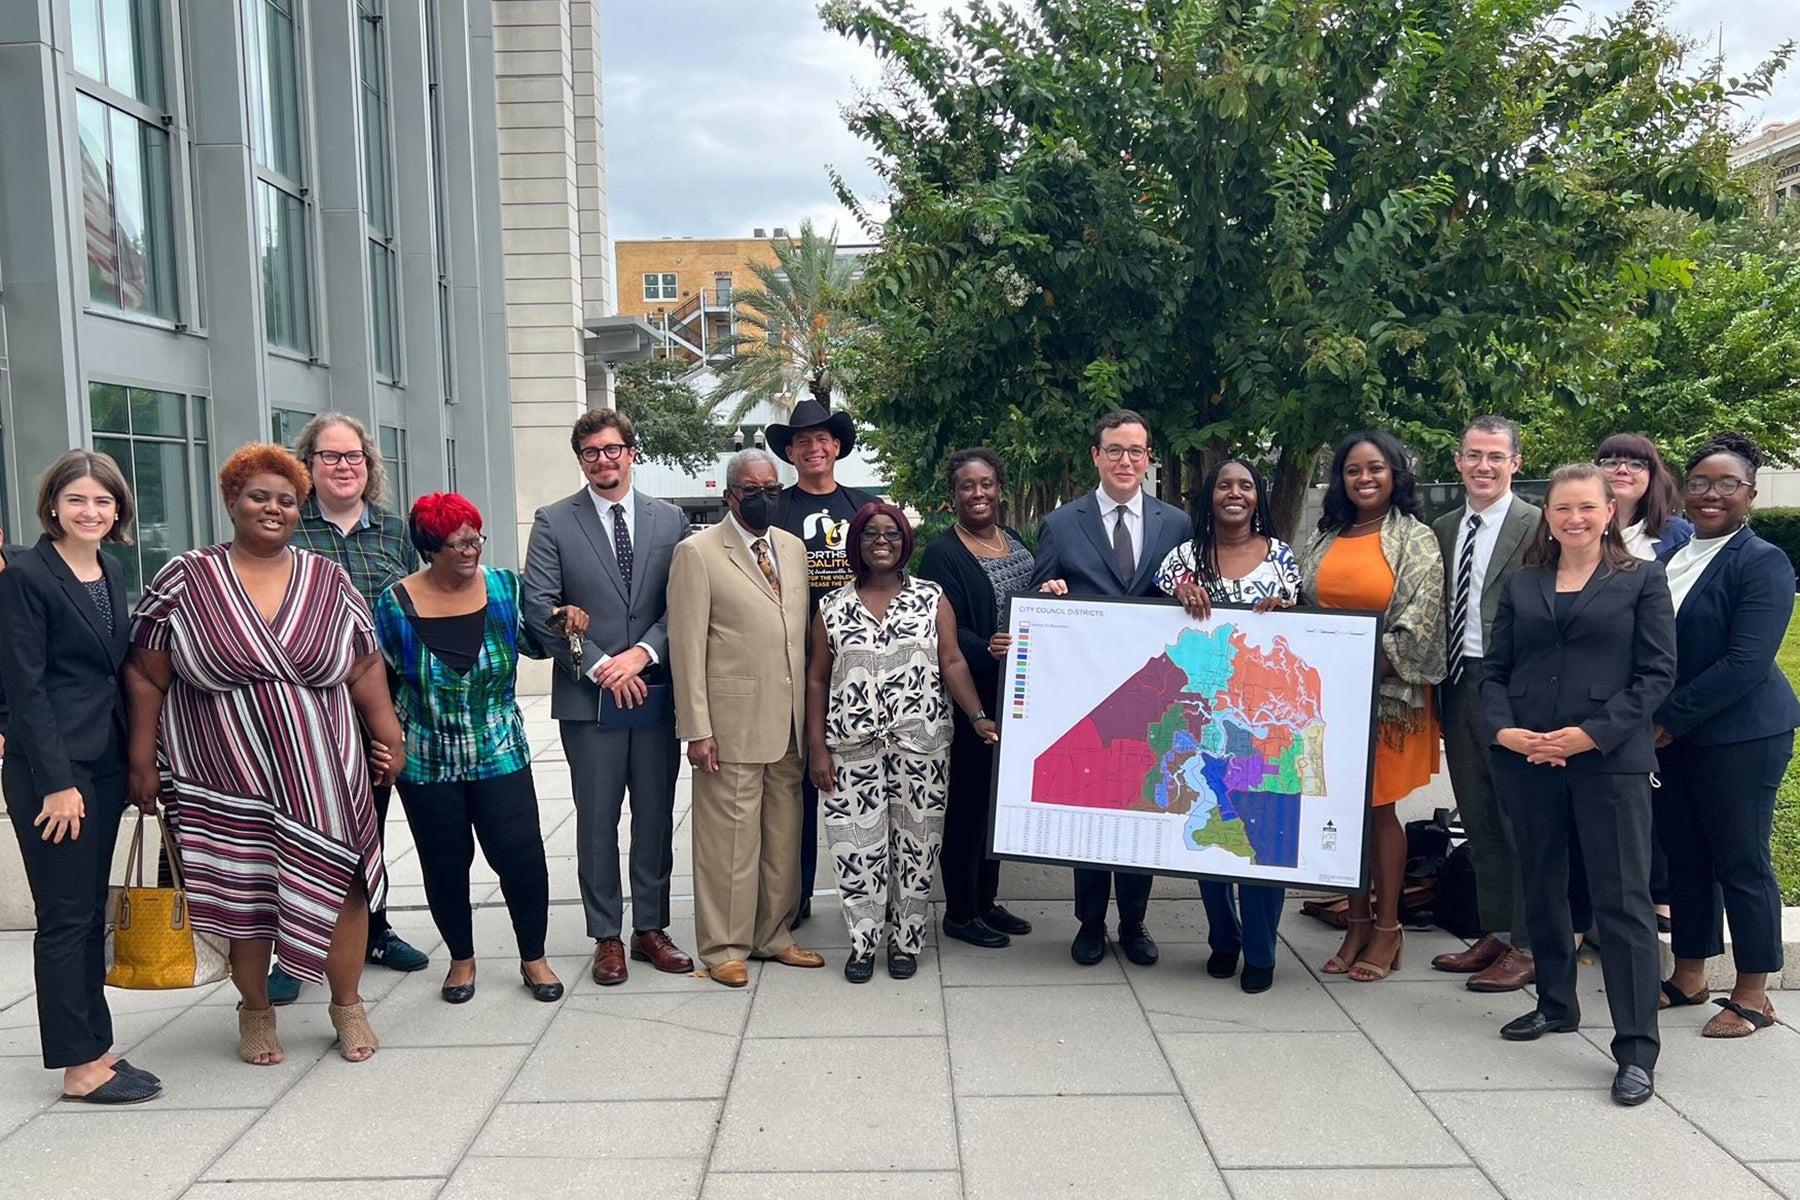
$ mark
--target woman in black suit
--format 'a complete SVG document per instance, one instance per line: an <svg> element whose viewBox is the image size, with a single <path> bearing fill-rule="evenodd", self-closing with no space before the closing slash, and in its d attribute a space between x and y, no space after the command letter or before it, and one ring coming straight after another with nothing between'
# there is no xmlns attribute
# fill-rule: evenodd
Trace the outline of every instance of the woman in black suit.
<svg viewBox="0 0 1800 1200"><path fill-rule="evenodd" d="M0 675L9 704L3 782L6 805L20 844L38 921L34 946L36 994L44 1066L63 1070L63 1098L99 1104L138 1103L159 1094L160 1082L111 1054L112 1024L104 993L104 939L108 877L126 795L123 698L118 678L130 641L118 566L99 552L103 542L127 542L135 504L115 461L102 453L71 451L51 466L40 487L37 512L45 534L31 551L11 559L0 577Z"/></svg>
<svg viewBox="0 0 1800 1200"><path fill-rule="evenodd" d="M1708 998L1703 961L1724 951L1722 916L1729 914L1737 975L1735 987L1701 1033L1712 1038L1744 1038L1773 1023L1776 1015L1765 990L1767 973L1782 970L1781 897L1769 850L1776 792L1791 757L1800 704L1775 658L1793 612L1796 574L1783 551L1758 537L1748 524L1761 452L1748 437L1725 433L1700 448L1688 461L1684 493L1695 537L1663 557L1676 610L1677 668L1675 688L1655 712L1661 783L1654 802L1657 833L1668 854L1674 972L1662 985L1664 1007L1700 1004Z"/></svg>
<svg viewBox="0 0 1800 1200"><path fill-rule="evenodd" d="M1669 692L1675 673L1674 619L1668 586L1661 565L1636 559L1621 542L1610 487L1600 468L1586 463L1560 467L1550 476L1541 524L1520 570L1508 578L1495 619L1480 691L1482 733L1492 743L1496 785L1518 841L1527 922L1536 959L1538 1007L1501 1028L1502 1037L1520 1042L1579 1029L1576 972L1568 893L1571 841L1578 842L1587 870L1614 1029L1614 1101L1629 1106L1650 1099L1659 1043L1656 1023L1659 953L1649 886L1651 825L1650 774L1657 769L1651 715Z"/></svg>

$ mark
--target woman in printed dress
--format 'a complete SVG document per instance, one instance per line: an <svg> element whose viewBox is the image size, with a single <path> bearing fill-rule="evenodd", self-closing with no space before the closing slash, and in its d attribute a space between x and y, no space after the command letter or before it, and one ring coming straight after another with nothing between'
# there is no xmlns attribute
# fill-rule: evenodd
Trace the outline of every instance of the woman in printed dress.
<svg viewBox="0 0 1800 1200"><path fill-rule="evenodd" d="M385 894L370 782L392 783L404 761L404 741L389 695L368 607L337 563L289 545L310 482L306 469L283 448L258 444L237 451L220 472L221 491L234 527L233 541L181 554L160 570L135 614L126 678L130 714L129 783L132 800L147 808L166 801L188 886L194 929L230 939L231 976L239 991L240 1057L259 1066L283 1061L266 987L272 948L297 979L331 987L330 1015L344 1059L364 1062L378 1047L358 991L364 959L369 901ZM374 740L365 750L364 726Z"/></svg>
<svg viewBox="0 0 1800 1200"><path fill-rule="evenodd" d="M1269 532L1267 495L1262 477L1248 460L1236 458L1220 463L1205 478L1200 488L1192 540L1169 552L1158 569L1157 582L1163 592L1180 600L1188 613L1199 621L1209 618L1213 603L1248 604L1259 612L1292 605L1299 597L1301 578L1291 548ZM1209 975L1224 979L1237 972L1240 952L1245 960L1239 986L1247 993L1265 992L1272 984L1278 924L1285 898L1285 887L1208 881L1199 885L1208 918Z"/></svg>

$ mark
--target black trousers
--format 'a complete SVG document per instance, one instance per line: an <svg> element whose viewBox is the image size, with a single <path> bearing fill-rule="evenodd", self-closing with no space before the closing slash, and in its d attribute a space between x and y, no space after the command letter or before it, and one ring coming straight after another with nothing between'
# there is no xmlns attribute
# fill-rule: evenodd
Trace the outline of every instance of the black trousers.
<svg viewBox="0 0 1800 1200"><path fill-rule="evenodd" d="M804 901L814 895L819 849L819 794L808 772L803 771L801 788L802 798L802 824L800 842L799 898Z"/></svg>
<svg viewBox="0 0 1800 1200"><path fill-rule="evenodd" d="M1120 925L1144 922L1153 880L1151 875L1082 868L1075 868L1074 875L1075 910L1078 920L1084 925L1105 925L1110 896L1116 894Z"/></svg>
<svg viewBox="0 0 1800 1200"><path fill-rule="evenodd" d="M453 960L474 958L470 890L470 870L477 838L485 857L498 875L522 962L543 958L548 919L549 886L533 778L529 767L502 776L481 780L438 783L399 783L399 791L420 860L428 906Z"/></svg>
<svg viewBox="0 0 1800 1200"><path fill-rule="evenodd" d="M385 834L393 790L390 785L372 788L373 805L377 820L378 840L382 848L385 861ZM368 918L368 940L372 944L386 935L390 928L385 905L378 909L370 906Z"/></svg>
<svg viewBox="0 0 1800 1200"><path fill-rule="evenodd" d="M1647 775L1586 772L1545 765L1529 765L1514 755L1496 753L1496 781L1517 839L1527 921L1535 960L1539 1011L1556 1022L1580 1019L1569 893L1571 845L1580 845L1598 935L1607 998L1615 1031L1611 1049L1617 1063L1653 1069L1660 1049L1657 1016L1661 964L1653 908L1649 893L1651 820L1650 783Z"/></svg>
<svg viewBox="0 0 1800 1200"><path fill-rule="evenodd" d="M965 923L992 909L997 899L1001 863L986 856L986 842L992 807L992 779L993 749L976 737L959 717L956 722L949 762L949 781L940 870L946 901L946 919Z"/></svg>
<svg viewBox="0 0 1800 1200"><path fill-rule="evenodd" d="M112 1048L113 1026L104 992L106 905L113 854L126 801L126 775L122 752L115 742L105 758L71 764L86 810L79 837L56 844L42 840L42 829L32 824L41 812L44 792L23 755L16 752L4 759L3 784L8 810L18 839L34 903L37 927L33 943L36 999L44 1067L58 1069L92 1062Z"/></svg>
<svg viewBox="0 0 1800 1200"><path fill-rule="evenodd" d="M1678 958L1699 959L1724 953L1724 917L1729 916L1736 968L1750 974L1776 972L1783 968L1780 892L1771 857L1771 834L1778 787L1793 752L1794 733L1717 746L1695 746L1678 740L1659 752L1661 785L1654 794L1655 822L1668 859L1673 954Z"/></svg>

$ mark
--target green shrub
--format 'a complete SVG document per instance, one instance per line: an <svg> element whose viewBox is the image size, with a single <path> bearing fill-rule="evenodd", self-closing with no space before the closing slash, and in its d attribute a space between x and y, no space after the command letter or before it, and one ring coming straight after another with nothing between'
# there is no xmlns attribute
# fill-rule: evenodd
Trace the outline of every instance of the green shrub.
<svg viewBox="0 0 1800 1200"><path fill-rule="evenodd" d="M1755 532L1764 539L1780 547L1787 555L1791 563L1800 571L1800 508L1769 508L1755 510L1751 519ZM1790 669L1790 678L1794 678L1794 672Z"/></svg>
<svg viewBox="0 0 1800 1200"><path fill-rule="evenodd" d="M1786 774L1779 788L1772 840L1772 854L1785 905L1800 905L1800 758L1791 761ZM1793 684L1800 689L1800 618L1791 622L1776 661ZM1757 513L1758 534L1774 541L1763 528L1764 513ZM1800 510L1773 510L1800 515Z"/></svg>

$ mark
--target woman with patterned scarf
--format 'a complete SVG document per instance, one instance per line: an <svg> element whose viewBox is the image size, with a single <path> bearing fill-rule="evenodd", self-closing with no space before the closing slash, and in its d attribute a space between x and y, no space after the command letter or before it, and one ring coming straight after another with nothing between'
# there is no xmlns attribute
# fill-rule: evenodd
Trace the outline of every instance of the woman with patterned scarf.
<svg viewBox="0 0 1800 1200"><path fill-rule="evenodd" d="M1342 441L1334 453L1318 531L1301 551L1302 601L1323 607L1384 611L1380 661L1379 731L1372 798L1372 889L1351 897L1345 941L1322 970L1361 982L1379 981L1402 964L1401 898L1406 852L1405 834L1392 806L1437 773L1439 737L1430 689L1446 672L1443 566L1435 536L1423 520L1407 450L1391 433L1358 432Z"/></svg>

